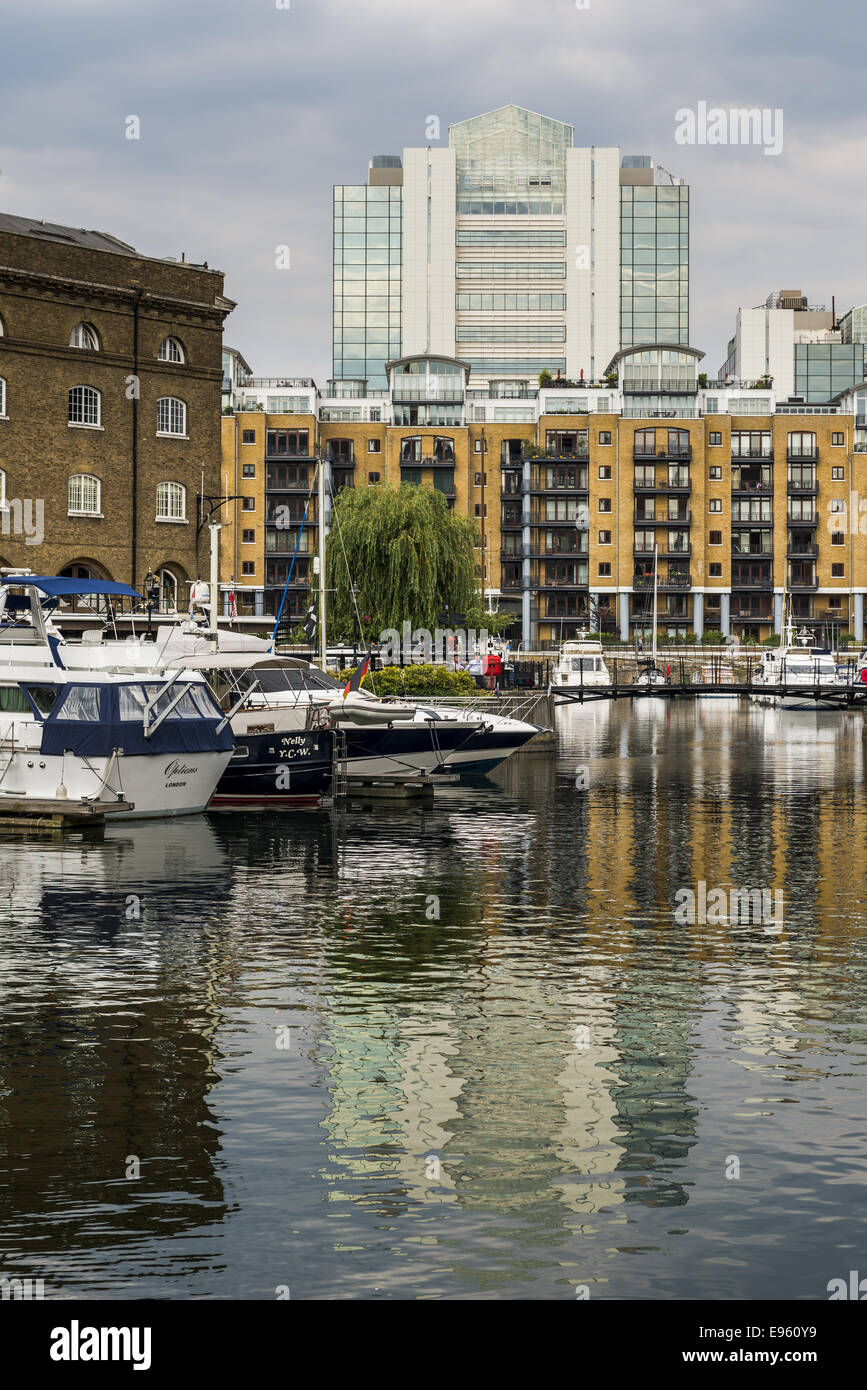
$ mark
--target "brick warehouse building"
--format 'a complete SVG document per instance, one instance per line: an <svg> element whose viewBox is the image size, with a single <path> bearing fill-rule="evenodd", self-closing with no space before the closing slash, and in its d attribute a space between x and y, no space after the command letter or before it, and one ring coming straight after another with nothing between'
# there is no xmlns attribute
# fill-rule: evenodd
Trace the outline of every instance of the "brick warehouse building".
<svg viewBox="0 0 867 1390"><path fill-rule="evenodd" d="M220 495L220 407L222 324L234 305L223 296L223 274L205 266L146 257L109 235L0 214L0 565L124 581L140 589L148 570L159 576L164 608L187 607L189 582L208 567L208 530L197 536L200 494Z"/></svg>
<svg viewBox="0 0 867 1390"><path fill-rule="evenodd" d="M867 382L820 406L781 400L766 382L737 387L698 380L699 351L658 345L621 351L603 383L554 382L539 390L473 385L467 362L427 354L388 363L388 389L335 380L321 394L310 379L247 380L223 406L223 459L230 492L238 494L220 555L224 589L235 589L239 614L272 614L279 603L312 485L315 457L326 459L330 489L415 482L438 489L459 512L485 522L483 586L490 606L515 615L511 635L528 647L545 648L596 624L627 639L650 634L654 556L657 552L660 630L672 637L718 631L759 640L782 631L786 593L795 622L827 636L848 631L863 641L867 559L867 427ZM297 622L316 592L311 560L319 527L314 494L300 540L284 612ZM482 580L482 545L476 570Z"/></svg>

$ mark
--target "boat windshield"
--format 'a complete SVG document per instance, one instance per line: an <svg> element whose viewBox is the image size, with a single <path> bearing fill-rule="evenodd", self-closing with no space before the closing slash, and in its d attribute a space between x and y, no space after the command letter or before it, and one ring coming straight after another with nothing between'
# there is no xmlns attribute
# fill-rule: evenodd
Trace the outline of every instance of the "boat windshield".
<svg viewBox="0 0 867 1390"><path fill-rule="evenodd" d="M571 661L571 669L577 672L598 670L602 669L602 660L585 657L583 658L573 658Z"/></svg>
<svg viewBox="0 0 867 1390"><path fill-rule="evenodd" d="M245 672L237 684L240 690L247 690L254 684L266 693L279 693L285 691L299 692L311 690L318 691L322 690L331 691L343 689L346 682L339 682L330 676L315 668L299 667L287 667L275 668L259 667Z"/></svg>

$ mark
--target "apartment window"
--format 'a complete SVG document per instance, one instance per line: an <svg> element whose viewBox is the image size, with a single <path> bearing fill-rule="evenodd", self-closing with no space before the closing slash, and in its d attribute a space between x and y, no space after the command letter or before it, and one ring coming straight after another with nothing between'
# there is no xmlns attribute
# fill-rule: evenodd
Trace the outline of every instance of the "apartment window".
<svg viewBox="0 0 867 1390"><path fill-rule="evenodd" d="M474 515L479 518L482 514L481 504L476 503L474 507ZM484 509L484 514L487 518L487 504L485 504Z"/></svg>
<svg viewBox="0 0 867 1390"><path fill-rule="evenodd" d="M836 596L829 596L828 601L828 606L830 610L837 610L842 608L842 597L838 595Z"/></svg>
<svg viewBox="0 0 867 1390"><path fill-rule="evenodd" d="M722 476L722 470L721 466L711 466L709 470L709 478L712 480L721 480Z"/></svg>
<svg viewBox="0 0 867 1390"><path fill-rule="evenodd" d="M772 453L771 432L767 430L732 431L731 444L732 457L765 458L770 458Z"/></svg>
<svg viewBox="0 0 867 1390"><path fill-rule="evenodd" d="M711 562L709 565L709 577L716 578L722 577L722 567L721 563Z"/></svg>
<svg viewBox="0 0 867 1390"><path fill-rule="evenodd" d="M598 573L600 577L611 577L611 562L599 562L598 567Z"/></svg>
<svg viewBox="0 0 867 1390"><path fill-rule="evenodd" d="M832 446L843 446L844 442L844 432L833 432L831 436L831 442Z"/></svg>
<svg viewBox="0 0 867 1390"><path fill-rule="evenodd" d="M845 513L845 499L830 499L830 512L836 514L841 513Z"/></svg>
<svg viewBox="0 0 867 1390"><path fill-rule="evenodd" d="M256 466L252 463L246 463L242 465L242 476L246 478L254 478L256 474Z"/></svg>
<svg viewBox="0 0 867 1390"><path fill-rule="evenodd" d="M255 575L255 561L250 561L246 560L241 562L241 571L243 576L251 576Z"/></svg>
<svg viewBox="0 0 867 1390"><path fill-rule="evenodd" d="M368 439L368 452L371 454L376 454L381 452L381 441L378 439Z"/></svg>
<svg viewBox="0 0 867 1390"><path fill-rule="evenodd" d="M7 505L6 500L6 472L2 469L0 469L0 510L5 510Z"/></svg>
<svg viewBox="0 0 867 1390"><path fill-rule="evenodd" d="M710 530L707 544L715 546L722 545L722 532L718 530Z"/></svg>
<svg viewBox="0 0 867 1390"><path fill-rule="evenodd" d="M845 567L843 563L832 563L831 568L831 577L840 579L844 578Z"/></svg>
<svg viewBox="0 0 867 1390"><path fill-rule="evenodd" d="M96 352L100 351L99 339L95 329L90 324L83 322L76 325L72 331L69 342L70 347Z"/></svg>
<svg viewBox="0 0 867 1390"><path fill-rule="evenodd" d="M100 392L93 388L85 386L75 386L68 393L68 421L70 425L74 425L90 427L99 427L101 423L101 399Z"/></svg>
<svg viewBox="0 0 867 1390"><path fill-rule="evenodd" d="M843 481L845 478L845 470L843 466L832 466L831 474L832 481Z"/></svg>
<svg viewBox="0 0 867 1390"><path fill-rule="evenodd" d="M0 377L0 417L4 417L6 414L6 383L4 378Z"/></svg>
<svg viewBox="0 0 867 1390"><path fill-rule="evenodd" d="M838 532L831 533L831 545L837 546L841 546L845 544L845 537L844 533Z"/></svg>
<svg viewBox="0 0 867 1390"><path fill-rule="evenodd" d="M368 479L369 483L379 483L381 476L379 472L368 472Z"/></svg>
<svg viewBox="0 0 867 1390"><path fill-rule="evenodd" d="M610 445L612 441L611 432L609 431L600 431L598 437L598 441L600 445Z"/></svg>
<svg viewBox="0 0 867 1390"><path fill-rule="evenodd" d="M722 500L713 498L709 500L708 508L710 513L718 513L722 512Z"/></svg>
<svg viewBox="0 0 867 1390"><path fill-rule="evenodd" d="M161 435L186 436L186 422L187 412L185 403L177 397L165 397L158 400L157 421L157 433Z"/></svg>
<svg viewBox="0 0 867 1390"><path fill-rule="evenodd" d="M251 445L256 443L256 431L253 429L246 429L242 431L242 444L247 445Z"/></svg>
<svg viewBox="0 0 867 1390"><path fill-rule="evenodd" d="M612 538L612 532L607 530L600 530L598 533L598 540L599 544L604 544L606 545L611 544Z"/></svg>
<svg viewBox="0 0 867 1390"><path fill-rule="evenodd" d="M474 477L474 486L481 486L481 472L475 472Z"/></svg>
<svg viewBox="0 0 867 1390"><path fill-rule="evenodd" d="M266 452L267 456L292 455L308 456L309 444L309 431L303 430L268 429L266 433Z"/></svg>
<svg viewBox="0 0 867 1390"><path fill-rule="evenodd" d="M243 511L254 511L256 508L256 502L254 497L248 496L244 496L241 500L241 507Z"/></svg>
<svg viewBox="0 0 867 1390"><path fill-rule="evenodd" d="M92 475L83 474L71 475L68 481L68 515L100 515L101 501L101 481Z"/></svg>
<svg viewBox="0 0 867 1390"><path fill-rule="evenodd" d="M790 432L788 436L788 449L791 456L798 456L813 457L816 452L816 434L811 432Z"/></svg>
<svg viewBox="0 0 867 1390"><path fill-rule="evenodd" d="M722 433L719 431L709 431L709 446L722 446Z"/></svg>
<svg viewBox="0 0 867 1390"><path fill-rule="evenodd" d="M185 507L186 495L186 490L184 486L175 482L161 482L157 488L157 498L156 519L160 521L182 521L186 519Z"/></svg>
<svg viewBox="0 0 867 1390"><path fill-rule="evenodd" d="M598 477L601 479L611 479L612 475L612 466L604 465L599 467L598 472Z"/></svg>
<svg viewBox="0 0 867 1390"><path fill-rule="evenodd" d="M482 453L482 444L481 440L475 440L474 443L474 453Z"/></svg>
<svg viewBox="0 0 867 1390"><path fill-rule="evenodd" d="M612 510L612 503L610 498L599 498L598 507L599 512L610 513Z"/></svg>
<svg viewBox="0 0 867 1390"><path fill-rule="evenodd" d="M166 361L174 363L185 363L185 354L184 349L180 341L171 335L162 340L159 347L158 354L158 359L162 361Z"/></svg>
<svg viewBox="0 0 867 1390"><path fill-rule="evenodd" d="M255 529L242 529L242 543L250 544L255 542Z"/></svg>

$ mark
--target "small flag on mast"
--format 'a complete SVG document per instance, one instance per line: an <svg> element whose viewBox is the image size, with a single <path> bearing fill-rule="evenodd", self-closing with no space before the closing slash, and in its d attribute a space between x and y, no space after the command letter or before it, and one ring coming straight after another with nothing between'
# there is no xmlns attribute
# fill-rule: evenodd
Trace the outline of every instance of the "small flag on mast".
<svg viewBox="0 0 867 1390"><path fill-rule="evenodd" d="M372 648L357 668L351 677L344 690L343 696L344 700L349 692L359 690L370 665L372 656Z"/></svg>

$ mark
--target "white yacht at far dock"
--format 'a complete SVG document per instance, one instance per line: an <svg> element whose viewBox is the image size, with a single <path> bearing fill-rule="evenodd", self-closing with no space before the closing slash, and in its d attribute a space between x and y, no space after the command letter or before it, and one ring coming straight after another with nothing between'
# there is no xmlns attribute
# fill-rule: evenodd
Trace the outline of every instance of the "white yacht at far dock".
<svg viewBox="0 0 867 1390"><path fill-rule="evenodd" d="M578 639L567 641L561 645L556 666L552 675L552 687L611 686L611 678L603 658L603 649L600 641L581 634Z"/></svg>

